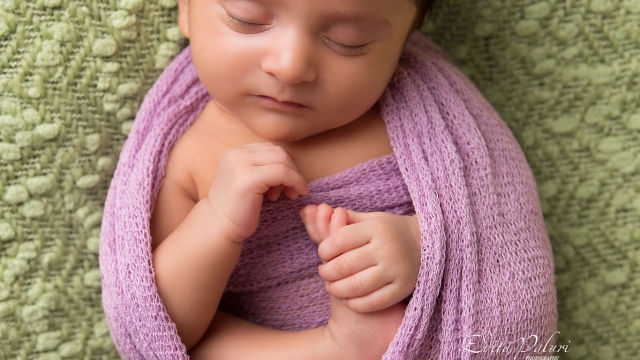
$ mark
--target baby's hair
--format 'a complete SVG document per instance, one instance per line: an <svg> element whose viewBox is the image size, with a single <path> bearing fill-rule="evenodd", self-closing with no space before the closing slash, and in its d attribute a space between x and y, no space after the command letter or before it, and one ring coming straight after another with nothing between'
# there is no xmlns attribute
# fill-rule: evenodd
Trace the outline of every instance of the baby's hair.
<svg viewBox="0 0 640 360"><path fill-rule="evenodd" d="M427 13L429 12L436 0L413 0L416 2L416 6L418 10L412 29L420 29Z"/></svg>

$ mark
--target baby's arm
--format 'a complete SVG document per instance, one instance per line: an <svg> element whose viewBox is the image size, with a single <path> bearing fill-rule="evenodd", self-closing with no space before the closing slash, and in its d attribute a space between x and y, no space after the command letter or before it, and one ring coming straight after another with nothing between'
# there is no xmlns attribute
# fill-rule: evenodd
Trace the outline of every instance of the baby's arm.
<svg viewBox="0 0 640 360"><path fill-rule="evenodd" d="M325 338L326 327L321 327L314 329L296 332L289 332L277 330L257 325L248 321L224 312L218 311L202 339L195 348L190 351L189 355L192 360L208 359L227 360L243 359L278 360L296 359L319 360L333 360L340 359L339 355Z"/></svg>
<svg viewBox="0 0 640 360"><path fill-rule="evenodd" d="M380 360L395 336L404 316L405 305L399 303L381 311L366 313L353 312L336 297L330 295L331 315L327 326L296 332L280 331L260 326L223 312L216 313L212 323L200 342L189 354L192 360L208 359L229 360L243 359L272 360L304 359L309 360Z"/></svg>
<svg viewBox="0 0 640 360"><path fill-rule="evenodd" d="M190 198L183 179L173 180L168 174L158 195L151 224L152 238L153 265L158 291L170 317L176 325L178 334L188 350L192 349L204 334L215 314L223 292L240 255L243 241L256 230L264 195L273 200L277 199L281 190L292 199L308 192L304 180L297 170L290 156L281 148L270 143L259 143L230 149L223 154L216 169L216 175L207 197L197 202ZM167 174L172 173L180 177L180 173L167 170Z"/></svg>
<svg viewBox="0 0 640 360"><path fill-rule="evenodd" d="M286 332L262 327L221 311L216 311L219 300L240 252L240 245L220 238L210 228L210 213L208 204L194 203L176 183L165 180L157 199L151 226L154 243L154 265L159 293L172 320L176 323L179 335L187 348L191 359L283 359L334 360L339 359L332 346L325 341L325 327L299 332Z"/></svg>
<svg viewBox="0 0 640 360"><path fill-rule="evenodd" d="M178 333L187 349L191 349L200 339L212 320L229 277L240 255L241 245L223 238L211 225L212 209L206 201L194 202L178 184L166 178L157 198L151 225L152 237L153 265L158 291L170 317L177 326Z"/></svg>

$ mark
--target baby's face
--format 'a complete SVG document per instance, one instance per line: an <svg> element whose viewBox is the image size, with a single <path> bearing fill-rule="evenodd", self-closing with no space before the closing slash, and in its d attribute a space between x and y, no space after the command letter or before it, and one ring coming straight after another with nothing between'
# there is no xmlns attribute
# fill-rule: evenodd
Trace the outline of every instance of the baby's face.
<svg viewBox="0 0 640 360"><path fill-rule="evenodd" d="M256 135L273 142L293 142L347 124L367 112L377 101L393 74L417 10L413 0L180 0L179 25L185 36L189 38L193 59L199 78L223 113L240 121ZM301 105L283 104L273 99L283 102L293 102Z"/></svg>

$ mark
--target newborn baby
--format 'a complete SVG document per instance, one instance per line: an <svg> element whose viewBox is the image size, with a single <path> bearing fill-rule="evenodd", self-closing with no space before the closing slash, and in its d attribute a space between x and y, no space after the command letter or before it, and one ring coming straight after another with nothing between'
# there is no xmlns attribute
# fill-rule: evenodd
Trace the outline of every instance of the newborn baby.
<svg viewBox="0 0 640 360"><path fill-rule="evenodd" d="M407 38L422 21L431 1L397 0L322 0L179 0L179 27L190 42L191 53L198 77L212 98L172 148L151 221L153 264L158 292L191 358L358 359L381 358L393 338L403 318L406 305L403 301L414 289L420 266L420 229L412 208L400 215L381 211L360 212L324 204L308 204L298 212L310 239L319 244L317 255L324 264L317 269L326 286L330 315L326 325L298 331L283 331L256 324L221 310L221 297L241 256L244 241L256 232L265 198L277 202L283 192L291 201L309 193L309 184L393 153L390 141L376 103L392 77Z"/></svg>
<svg viewBox="0 0 640 360"><path fill-rule="evenodd" d="M529 355L548 355L558 329L553 255L542 215L535 179L512 132L470 80L457 69L447 54L416 29L431 5L427 0L179 0L179 27L191 43L162 73L143 101L124 145L105 202L100 248L103 305L109 330L120 355L127 359L381 359L390 360L523 358Z"/></svg>

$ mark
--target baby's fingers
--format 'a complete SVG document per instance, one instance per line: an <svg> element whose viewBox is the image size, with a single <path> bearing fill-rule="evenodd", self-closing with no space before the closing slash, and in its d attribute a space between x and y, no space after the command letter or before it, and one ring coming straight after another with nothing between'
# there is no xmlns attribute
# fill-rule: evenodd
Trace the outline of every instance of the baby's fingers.
<svg viewBox="0 0 640 360"><path fill-rule="evenodd" d="M345 209L340 207L335 208L331 217L329 228L330 234L347 225L347 221L349 220L349 215Z"/></svg>
<svg viewBox="0 0 640 360"><path fill-rule="evenodd" d="M323 239L318 234L316 226L316 220L315 222L318 207L315 205L308 205L300 210L300 215L307 232L310 238L318 245Z"/></svg>
<svg viewBox="0 0 640 360"><path fill-rule="evenodd" d="M322 265L318 268L319 274L325 281L331 282L345 279L376 265L377 263L375 258L371 256L368 246L363 246L346 252L341 255ZM365 293L357 294L354 293L347 297L366 295Z"/></svg>
<svg viewBox="0 0 640 360"><path fill-rule="evenodd" d="M373 235L372 229L365 223L358 223L345 226L331 233L330 236L323 240L318 249L318 254L323 261L327 262L340 255L369 243Z"/></svg>
<svg viewBox="0 0 640 360"><path fill-rule="evenodd" d="M327 204L323 203L318 206L315 219L316 228L321 242L325 240L330 234L330 225L332 216L334 212L333 208Z"/></svg>
<svg viewBox="0 0 640 360"><path fill-rule="evenodd" d="M280 194L285 188L285 186L281 185L278 186L269 188L269 190L265 193L268 199L272 200L270 201L275 201L279 198Z"/></svg>
<svg viewBox="0 0 640 360"><path fill-rule="evenodd" d="M298 194L294 188L290 187L285 187L284 185L280 185L278 186L269 188L269 190L265 193L268 199L272 201L276 201L280 196L281 192L285 191L284 192L286 196L293 200L297 198Z"/></svg>
<svg viewBox="0 0 640 360"><path fill-rule="evenodd" d="M356 273L348 277L332 282L329 281L327 287L327 291L331 294L339 298L346 299L362 297L367 295L381 288L392 281L384 272L383 268L378 266L372 266Z"/></svg>
<svg viewBox="0 0 640 360"><path fill-rule="evenodd" d="M263 193L266 193L270 187L276 187L282 185L293 188L296 194L304 195L308 194L308 188L304 179L298 172L283 164L270 164L272 165L254 166L251 169L252 175L263 189Z"/></svg>
<svg viewBox="0 0 640 360"><path fill-rule="evenodd" d="M284 187L284 191L285 195L291 199L293 199L297 198L297 194L295 189L291 187Z"/></svg>
<svg viewBox="0 0 640 360"><path fill-rule="evenodd" d="M367 295L359 297L346 299L342 301L353 311L362 313L378 311L389 307L397 303L401 302L404 298L399 290L399 286L393 283L389 283L375 291L372 292Z"/></svg>
<svg viewBox="0 0 640 360"><path fill-rule="evenodd" d="M333 210L328 204L322 204L318 206L314 205L308 205L299 212L308 233L311 238L315 243L319 244L333 232L347 225L349 215L345 209L339 207Z"/></svg>
<svg viewBox="0 0 640 360"><path fill-rule="evenodd" d="M298 171L296 164L286 151L280 147L272 144L265 144L263 148L254 148L250 156L251 162L254 166L259 166L275 164L283 164L287 166L296 171Z"/></svg>

